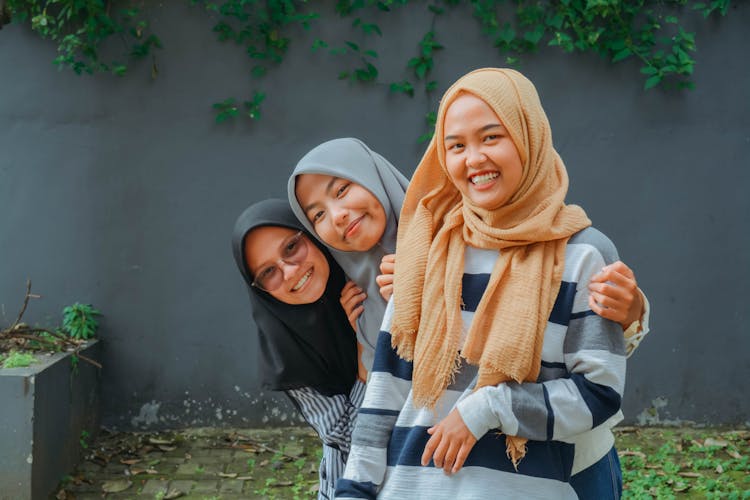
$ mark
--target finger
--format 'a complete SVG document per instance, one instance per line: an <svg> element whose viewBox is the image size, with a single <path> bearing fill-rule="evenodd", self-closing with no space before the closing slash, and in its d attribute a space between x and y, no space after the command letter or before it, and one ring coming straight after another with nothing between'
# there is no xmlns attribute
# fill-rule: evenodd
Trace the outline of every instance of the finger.
<svg viewBox="0 0 750 500"><path fill-rule="evenodd" d="M603 318L611 320L617 322L621 322L620 314L618 310L605 308L596 302L593 294L589 296L589 306L592 311Z"/></svg>
<svg viewBox="0 0 750 500"><path fill-rule="evenodd" d="M385 255L384 255L381 261L381 262L394 263L395 263L396 254L387 254Z"/></svg>
<svg viewBox="0 0 750 500"><path fill-rule="evenodd" d="M382 261L379 266L381 273L386 274L393 274L395 271L395 263L393 262L388 262Z"/></svg>
<svg viewBox="0 0 750 500"><path fill-rule="evenodd" d="M357 292L358 288L351 288L347 290L343 290L341 294L340 300L342 303L346 302L354 295L361 292Z"/></svg>
<svg viewBox="0 0 750 500"><path fill-rule="evenodd" d="M473 447L473 444L464 443L461 447L457 454L455 462L452 469L453 474L457 473L463 466L470 452Z"/></svg>
<svg viewBox="0 0 750 500"><path fill-rule="evenodd" d="M367 297L365 293L357 293L359 294L353 295L342 302L342 304L346 310L350 309L363 302Z"/></svg>
<svg viewBox="0 0 750 500"><path fill-rule="evenodd" d="M610 267L605 267L601 272L591 277L590 284L597 283L606 283L611 284L631 290L631 291L637 288L637 283L635 280L634 276L623 273Z"/></svg>
<svg viewBox="0 0 750 500"><path fill-rule="evenodd" d="M588 287L591 292L595 292L601 295L609 297L613 299L620 300L625 300L627 296L631 295L629 291L625 288L607 283L590 283Z"/></svg>
<svg viewBox="0 0 750 500"><path fill-rule="evenodd" d="M618 309L619 301L606 295L597 292L593 292L590 294L592 298L593 297L596 303L605 308L614 309Z"/></svg>
<svg viewBox="0 0 750 500"><path fill-rule="evenodd" d="M355 307L347 316L349 322L353 324L356 321L363 311L364 307L362 305Z"/></svg>
<svg viewBox="0 0 750 500"><path fill-rule="evenodd" d="M439 444L436 448L432 457L434 463L437 468L443 468L444 459L450 445L450 440L443 436Z"/></svg>
<svg viewBox="0 0 750 500"><path fill-rule="evenodd" d="M376 277L376 282L380 287L393 283L393 275L391 274L381 274Z"/></svg>
<svg viewBox="0 0 750 500"><path fill-rule="evenodd" d="M433 434L426 444L423 454L421 458L421 466L427 466L432 458L435 448L439 445L440 441L440 433L436 433L438 434Z"/></svg>
<svg viewBox="0 0 750 500"><path fill-rule="evenodd" d="M444 458L442 467L445 474L450 475L452 471L456 458L458 452L461 446L455 442L451 443L446 453Z"/></svg>
<svg viewBox="0 0 750 500"><path fill-rule="evenodd" d="M614 270L613 270L608 273L608 277L606 281L610 282L616 285L616 286L631 290L637 289L637 284L634 278L627 275Z"/></svg>
<svg viewBox="0 0 750 500"><path fill-rule="evenodd" d="M388 285L380 288L380 293L383 298L387 301L388 301L393 294L393 285Z"/></svg>
<svg viewBox="0 0 750 500"><path fill-rule="evenodd" d="M634 272L622 261L619 260L608 266L613 270L625 276L629 279L635 279Z"/></svg>

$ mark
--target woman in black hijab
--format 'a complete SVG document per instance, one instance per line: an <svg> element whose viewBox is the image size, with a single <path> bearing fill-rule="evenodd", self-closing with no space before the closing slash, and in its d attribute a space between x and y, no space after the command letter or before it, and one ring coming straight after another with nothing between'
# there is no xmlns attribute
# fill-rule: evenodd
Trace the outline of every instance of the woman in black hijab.
<svg viewBox="0 0 750 500"><path fill-rule="evenodd" d="M266 200L252 205L241 214L235 225L232 244L235 260L248 288L253 316L258 330L260 381L265 389L285 392L323 441L323 457L321 462L319 498L333 498L336 479L342 474L349 449L354 419L364 393L364 382L357 379L358 367L356 336L338 299L346 280L344 273L322 245L305 231L285 200Z"/></svg>

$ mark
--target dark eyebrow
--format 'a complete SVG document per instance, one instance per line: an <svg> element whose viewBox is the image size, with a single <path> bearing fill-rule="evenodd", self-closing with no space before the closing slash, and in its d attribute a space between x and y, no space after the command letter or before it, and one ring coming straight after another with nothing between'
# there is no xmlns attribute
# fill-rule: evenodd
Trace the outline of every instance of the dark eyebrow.
<svg viewBox="0 0 750 500"><path fill-rule="evenodd" d="M496 127L504 128L502 124L488 124L479 129L479 132L483 132ZM449 135L444 138L444 141L446 141L458 139L458 135Z"/></svg>
<svg viewBox="0 0 750 500"><path fill-rule="evenodd" d="M334 184L339 178L340 177L332 177L331 179L326 186L325 191L325 192L328 196ZM304 207L303 206L303 211L306 213L317 204L317 202L313 202Z"/></svg>

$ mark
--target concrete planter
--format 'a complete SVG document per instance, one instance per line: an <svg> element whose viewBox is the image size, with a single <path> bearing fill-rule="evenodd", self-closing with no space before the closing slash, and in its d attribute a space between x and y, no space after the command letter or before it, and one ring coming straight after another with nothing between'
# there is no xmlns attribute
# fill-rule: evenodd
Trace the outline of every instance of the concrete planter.
<svg viewBox="0 0 750 500"><path fill-rule="evenodd" d="M100 414L100 376L98 368L79 360L77 373L73 372L70 353L59 353L51 356L40 356L38 362L26 368L0 368L0 500L46 499L54 490L63 476L71 471L78 462L83 452L81 441L83 431L88 432L92 442L99 426ZM92 341L81 352L86 356L99 362L101 347L98 341Z"/></svg>

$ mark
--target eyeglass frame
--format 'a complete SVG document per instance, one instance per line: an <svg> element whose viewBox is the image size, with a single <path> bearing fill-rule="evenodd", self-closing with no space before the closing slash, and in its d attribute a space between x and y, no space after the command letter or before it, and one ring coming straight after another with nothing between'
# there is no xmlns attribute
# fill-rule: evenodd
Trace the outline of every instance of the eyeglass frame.
<svg viewBox="0 0 750 500"><path fill-rule="evenodd" d="M288 265L297 265L302 262L289 261L282 257L280 257L273 262L273 264L278 271L282 273L282 279L278 285L272 289L265 289L255 277L251 283L251 286L255 287L268 293L270 293L278 289L283 283L283 272L278 264L282 262ZM282 248L294 242L295 243L301 242L304 246L305 252L299 259L303 259L308 255L309 250L307 238L304 231L300 230L294 235L282 244Z"/></svg>

